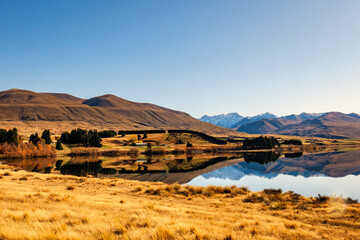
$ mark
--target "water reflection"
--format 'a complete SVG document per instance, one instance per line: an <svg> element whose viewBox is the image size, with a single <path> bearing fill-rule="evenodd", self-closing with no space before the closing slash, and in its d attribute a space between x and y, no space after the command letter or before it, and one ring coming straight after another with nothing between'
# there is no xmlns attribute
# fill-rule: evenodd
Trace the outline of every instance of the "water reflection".
<svg viewBox="0 0 360 240"><path fill-rule="evenodd" d="M313 154L305 154L301 152L280 154L276 152L252 152L230 155L177 155L149 156L101 157L85 157L54 159L30 159L10 160L5 163L27 170L45 173L51 172L81 176L91 175L96 176L110 176L145 181L161 181L167 183L175 183L205 186L210 185L231 185L246 186L255 191L267 188L281 188L285 191L291 190L304 195L309 195L341 193L345 196L360 198L358 191L360 187L360 151L344 152L336 152Z"/></svg>
<svg viewBox="0 0 360 240"><path fill-rule="evenodd" d="M267 188L281 188L285 191L291 190L307 196L315 196L319 193L325 195L331 195L333 194L347 196L360 199L360 175L360 152L356 151L352 152L338 152L304 155L296 154L284 155L287 156L274 161L269 161L268 157L261 162L260 155L249 158L245 158L246 161L222 168L217 169L214 171L203 174L191 180L188 184L202 186L213 185L228 186L226 185L248 186L250 190L257 191Z"/></svg>

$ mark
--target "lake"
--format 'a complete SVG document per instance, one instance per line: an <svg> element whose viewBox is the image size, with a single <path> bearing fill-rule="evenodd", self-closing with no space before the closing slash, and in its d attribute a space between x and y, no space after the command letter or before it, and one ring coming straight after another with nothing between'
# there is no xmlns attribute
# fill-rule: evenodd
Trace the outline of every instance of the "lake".
<svg viewBox="0 0 360 240"><path fill-rule="evenodd" d="M306 154L300 153L278 154L273 152L247 153L220 155L210 155L178 156L174 155L154 156L99 157L85 157L54 159L26 159L3 161L7 164L19 167L28 171L51 173L68 174L80 176L92 175L100 177L114 177L144 181L158 181L171 184L176 182L196 186L206 186L210 185L227 186L235 185L240 187L245 186L254 192L269 188L280 188L284 191L293 191L305 196L332 195L360 199L360 151L350 151L346 152L338 151L336 152Z"/></svg>

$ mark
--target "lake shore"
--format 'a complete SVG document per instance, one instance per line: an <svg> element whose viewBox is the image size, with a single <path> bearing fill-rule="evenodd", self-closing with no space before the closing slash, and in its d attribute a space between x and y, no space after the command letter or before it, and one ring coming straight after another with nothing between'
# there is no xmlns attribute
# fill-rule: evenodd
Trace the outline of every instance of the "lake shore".
<svg viewBox="0 0 360 240"><path fill-rule="evenodd" d="M307 198L291 192L281 193L275 191L249 192L245 188L197 187L184 186L176 184L168 185L161 183L142 182L113 178L100 178L66 176L55 174L30 173L5 165L0 165L0 239L7 239L200 239L341 239L359 239L360 204L337 198Z"/></svg>

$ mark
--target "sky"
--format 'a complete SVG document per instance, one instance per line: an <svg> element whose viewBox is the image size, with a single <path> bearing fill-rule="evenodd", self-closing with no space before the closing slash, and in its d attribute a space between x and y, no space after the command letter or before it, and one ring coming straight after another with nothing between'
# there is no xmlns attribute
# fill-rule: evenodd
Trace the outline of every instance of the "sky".
<svg viewBox="0 0 360 240"><path fill-rule="evenodd" d="M189 113L195 117L233 112L248 116L269 112L280 116L294 113L339 111L347 113L360 111L360 0L302 0L294 1L282 0L214 1L210 0L154 1L109 1L52 0L34 1L0 0L0 91L17 88L40 92L63 92L84 98L112 94L135 102L148 102Z"/></svg>

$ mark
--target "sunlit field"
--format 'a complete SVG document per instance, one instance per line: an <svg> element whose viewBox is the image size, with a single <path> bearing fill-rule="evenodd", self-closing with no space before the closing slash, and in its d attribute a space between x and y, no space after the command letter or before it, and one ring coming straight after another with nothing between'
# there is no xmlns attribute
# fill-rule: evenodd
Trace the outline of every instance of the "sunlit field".
<svg viewBox="0 0 360 240"><path fill-rule="evenodd" d="M266 190L262 192L249 192L246 188L226 187L193 187L176 184L168 185L160 183L141 182L110 178L76 177L51 174L30 173L3 165L0 168L0 239L360 239L360 204L354 203L352 199L329 198L325 197L307 198L290 192L284 193L274 190Z"/></svg>

